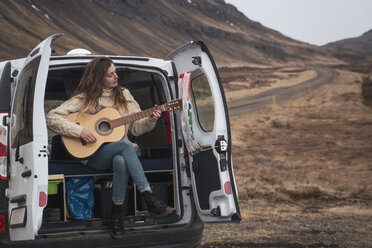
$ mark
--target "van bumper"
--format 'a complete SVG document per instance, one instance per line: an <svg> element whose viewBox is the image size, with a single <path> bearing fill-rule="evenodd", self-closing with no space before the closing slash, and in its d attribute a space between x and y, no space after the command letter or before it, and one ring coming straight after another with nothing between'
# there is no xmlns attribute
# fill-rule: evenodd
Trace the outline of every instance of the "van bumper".
<svg viewBox="0 0 372 248"><path fill-rule="evenodd" d="M73 234L62 236L53 236L39 237L34 240L28 241L21 241L11 242L8 237L0 237L0 247L18 248L21 247L38 247L36 248L51 247L55 248L64 247L91 247L89 248L98 247L153 247L157 248L164 247L195 247L201 243L204 225L196 214L193 219L188 225L184 225L177 227L169 227L158 229L137 230L127 231L122 239L112 239L109 232L103 232L91 234Z"/></svg>

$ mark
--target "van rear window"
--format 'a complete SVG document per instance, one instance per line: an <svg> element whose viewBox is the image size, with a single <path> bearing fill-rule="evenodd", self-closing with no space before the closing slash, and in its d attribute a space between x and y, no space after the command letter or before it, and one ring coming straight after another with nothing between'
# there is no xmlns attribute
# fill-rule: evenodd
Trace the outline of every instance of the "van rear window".
<svg viewBox="0 0 372 248"><path fill-rule="evenodd" d="M11 144L13 149L18 145L20 146L28 143L33 141L33 111L34 95L36 79L37 74L41 58L41 55L32 61L23 69L19 78L14 96L13 110L11 116L12 140Z"/></svg>
<svg viewBox="0 0 372 248"><path fill-rule="evenodd" d="M208 80L204 74L200 73L201 74L191 79L191 89L196 108L198 120L200 126L205 132L209 132L213 131L215 114L212 93L209 86Z"/></svg>

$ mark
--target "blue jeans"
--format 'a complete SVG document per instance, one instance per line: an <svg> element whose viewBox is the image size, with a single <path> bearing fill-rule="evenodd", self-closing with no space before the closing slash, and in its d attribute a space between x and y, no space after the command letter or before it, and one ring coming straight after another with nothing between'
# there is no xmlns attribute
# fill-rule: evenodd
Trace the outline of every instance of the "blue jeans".
<svg viewBox="0 0 372 248"><path fill-rule="evenodd" d="M104 144L88 159L88 165L98 170L104 170L113 169L113 186L112 201L116 204L123 204L130 174L137 187L140 190L150 186L145 175L141 164L132 143L128 140L121 140L116 142Z"/></svg>

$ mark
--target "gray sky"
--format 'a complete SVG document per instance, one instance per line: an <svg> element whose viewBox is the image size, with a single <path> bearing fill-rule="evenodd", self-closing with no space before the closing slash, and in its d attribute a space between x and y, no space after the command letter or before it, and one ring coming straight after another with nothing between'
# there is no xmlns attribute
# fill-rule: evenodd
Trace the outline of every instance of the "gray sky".
<svg viewBox="0 0 372 248"><path fill-rule="evenodd" d="M295 39L317 45L323 45L335 41L347 38L357 37L361 35L372 28L372 0L225 0L225 2L235 6L251 20L259 22L263 25L278 31L285 35Z"/></svg>

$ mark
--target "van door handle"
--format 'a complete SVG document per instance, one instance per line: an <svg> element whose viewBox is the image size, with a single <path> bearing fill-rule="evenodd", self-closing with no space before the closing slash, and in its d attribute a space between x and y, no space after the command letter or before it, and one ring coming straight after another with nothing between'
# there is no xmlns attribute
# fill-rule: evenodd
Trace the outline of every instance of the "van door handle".
<svg viewBox="0 0 372 248"><path fill-rule="evenodd" d="M24 171L21 175L23 176L21 177L27 178L31 176L32 175L32 171L31 170L28 170Z"/></svg>

